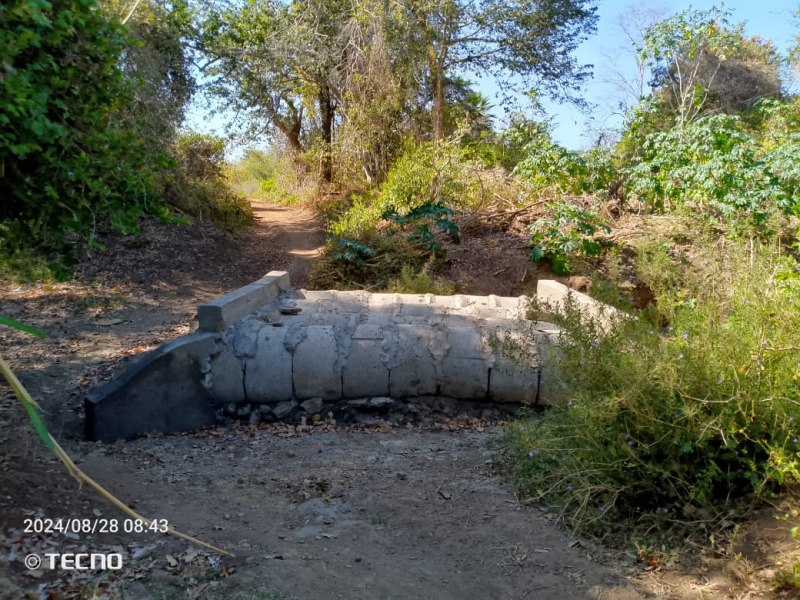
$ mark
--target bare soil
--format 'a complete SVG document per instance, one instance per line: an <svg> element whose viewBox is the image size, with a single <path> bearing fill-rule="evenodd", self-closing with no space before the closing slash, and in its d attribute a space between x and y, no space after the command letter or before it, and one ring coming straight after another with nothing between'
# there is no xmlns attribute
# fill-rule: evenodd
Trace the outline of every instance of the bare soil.
<svg viewBox="0 0 800 600"><path fill-rule="evenodd" d="M137 510L235 554L226 558L157 533L25 533L24 519L116 519L123 527L125 516L87 488L81 490L33 434L9 387L0 386L0 598L124 598L128 600L187 598L289 599L350 598L603 599L733 597L737 580L719 568L699 574L685 567L675 577L568 535L556 526L555 517L520 503L494 469L491 442L501 430L475 419L452 419L419 427L347 427L328 420L312 426L241 426L106 445L82 441L82 398L87 390L118 373L138 355L192 329L196 305L277 269L289 269L294 285L302 286L309 265L324 241L319 222L307 211L255 203L257 222L244 232L224 233L206 225L174 226L146 219L141 237L104 234L108 251L83 260L72 283L15 285L0 281L0 313L44 329L50 336L43 340L0 329L2 354L41 404L51 430L83 470ZM487 232L488 238L472 237L450 254L463 293L517 294L535 278L516 237ZM26 554L115 551L124 557L122 570L77 572L23 567ZM722 582L709 583L708 573L721 573Z"/></svg>

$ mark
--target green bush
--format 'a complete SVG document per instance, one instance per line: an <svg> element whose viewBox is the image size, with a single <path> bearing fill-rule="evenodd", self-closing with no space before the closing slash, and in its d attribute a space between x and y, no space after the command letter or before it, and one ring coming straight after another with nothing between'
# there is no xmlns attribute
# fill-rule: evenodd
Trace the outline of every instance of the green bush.
<svg viewBox="0 0 800 600"><path fill-rule="evenodd" d="M602 221L595 211L566 201L560 201L547 205L546 216L541 217L528 228L531 233L529 241L532 248L531 261L547 260L556 274L565 275L571 272L575 258L587 258L598 257L606 247L594 237L599 231L610 232L609 228Z"/></svg>
<svg viewBox="0 0 800 600"><path fill-rule="evenodd" d="M164 196L170 205L192 216L210 221L224 227L233 228L245 226L253 221L253 213L249 201L232 190L225 169L225 141L216 136L194 132L185 132L179 136L174 149L173 167L163 172L161 181Z"/></svg>
<svg viewBox="0 0 800 600"><path fill-rule="evenodd" d="M464 208L478 201L480 183L473 169L474 165L465 158L465 150L452 141L441 144L425 143L408 150L393 167L381 189L349 194L346 199L327 205L327 211L332 219L327 230L331 238L327 255L334 262L325 262L339 275L331 279L349 285L358 280L373 285L385 286L390 278L398 276L403 265L441 252L442 248L435 236L437 232L458 236L458 228L453 219L453 208ZM389 260L386 251L391 248L401 251L396 261ZM378 269L374 274L354 273L353 269L365 271ZM321 272L316 279L330 281ZM409 253L409 245L415 249Z"/></svg>
<svg viewBox="0 0 800 600"><path fill-rule="evenodd" d="M554 191L564 194L576 195L598 193L608 193L616 188L616 182L619 176L613 164L611 153L605 149L597 148L581 153L568 150L561 146L552 142L546 132L542 132L525 146L525 157L514 167L514 174L520 176L536 190L543 191Z"/></svg>
<svg viewBox="0 0 800 600"><path fill-rule="evenodd" d="M627 188L655 210L674 209L689 205L697 211L722 217L727 224L743 218L757 224L764 222L768 215L777 212L790 213L797 210L800 175L800 139L797 132L789 132L783 135L779 144L763 147L755 137L747 131L739 117L727 115L703 116L686 126L648 135L644 140L641 159L626 169Z"/></svg>
<svg viewBox="0 0 800 600"><path fill-rule="evenodd" d="M108 218L117 229L134 231L139 213L148 208L156 208L152 193L152 172L158 161L132 132L119 128L114 114L131 100L131 87L119 67L120 55L127 41L122 27L107 19L92 0L10 0L0 5L0 146L0 222L4 225L3 253L13 252L18 248L35 246L46 251L60 251L80 237L91 239L98 221Z"/></svg>
<svg viewBox="0 0 800 600"><path fill-rule="evenodd" d="M519 421L506 428L505 443L520 490L550 506L572 527L622 542L632 531L678 529L676 536L702 532L696 524L707 523L710 529L742 499L765 497L784 485L800 481L800 403L800 352L796 333L800 327L800 276L797 263L772 249L756 247L753 255L740 248L723 251L718 247L708 251L706 268L671 266L670 271L680 274L681 287L669 287L674 275L661 275L653 284L658 301L639 314L613 317L611 328L585 318L571 302L555 318L562 329L554 361L544 366L559 385L545 389L557 403L541 417Z"/></svg>
<svg viewBox="0 0 800 600"><path fill-rule="evenodd" d="M399 158L390 171L380 193L379 202L382 208L381 213L391 209L398 214L403 214L427 203L439 204L454 210L479 210L486 200L483 196L479 172L482 166L469 158L469 150L460 145L458 138L439 143L427 142L410 148Z"/></svg>

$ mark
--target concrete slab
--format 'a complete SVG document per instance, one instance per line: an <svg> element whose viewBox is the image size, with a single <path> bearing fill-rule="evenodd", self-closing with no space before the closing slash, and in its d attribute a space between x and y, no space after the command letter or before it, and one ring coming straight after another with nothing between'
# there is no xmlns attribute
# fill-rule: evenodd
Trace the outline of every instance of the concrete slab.
<svg viewBox="0 0 800 600"><path fill-rule="evenodd" d="M430 326L419 325L397 324L398 334L396 365L390 371L390 396L398 398L402 397L437 394L436 368L433 357L429 349L432 339L433 330Z"/></svg>
<svg viewBox="0 0 800 600"><path fill-rule="evenodd" d="M368 339L353 339L350 348L342 374L342 390L344 398L356 398L372 396L384 396L389 395L389 371L383 356L384 337Z"/></svg>
<svg viewBox="0 0 800 600"><path fill-rule="evenodd" d="M342 398L342 381L341 372L337 365L339 361L338 347L333 326L310 325L306 329L306 336L297 346L293 356L293 374L294 394L299 399L308 399L319 396L325 400L333 400Z"/></svg>
<svg viewBox="0 0 800 600"><path fill-rule="evenodd" d="M210 359L210 375L211 395L217 404L221 405L225 403L243 403L246 399L244 385L244 361L235 355L231 348L226 343L220 343L215 346Z"/></svg>
<svg viewBox="0 0 800 600"><path fill-rule="evenodd" d="M449 356L442 361L441 374L438 380L439 386L439 394L453 398L478 400L487 398L489 382L489 366L484 359L458 358Z"/></svg>
<svg viewBox="0 0 800 600"><path fill-rule="evenodd" d="M244 384L247 401L255 403L267 403L287 401L293 397L292 364L292 356L285 346L285 339L288 328L267 326L259 331L257 341L257 350L255 356L245 361Z"/></svg>
<svg viewBox="0 0 800 600"><path fill-rule="evenodd" d="M288 289L290 284L287 272L272 271L262 278L255 282L228 293L198 307L199 330L204 331L221 331L231 324L256 311L265 304L277 296L282 289Z"/></svg>
<svg viewBox="0 0 800 600"><path fill-rule="evenodd" d="M518 365L501 356L497 356L489 378L489 384L488 397L497 402L505 403L536 404L538 397L540 370L534 366Z"/></svg>

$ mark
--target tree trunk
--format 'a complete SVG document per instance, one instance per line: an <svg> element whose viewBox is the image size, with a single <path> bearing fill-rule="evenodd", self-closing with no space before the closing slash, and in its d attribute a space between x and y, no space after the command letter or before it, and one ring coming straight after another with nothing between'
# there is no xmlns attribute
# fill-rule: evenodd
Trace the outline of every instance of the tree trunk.
<svg viewBox="0 0 800 600"><path fill-rule="evenodd" d="M290 124L281 119L274 119L274 124L286 138L291 150L295 155L300 156L304 151L300 140L301 126L300 122Z"/></svg>
<svg viewBox="0 0 800 600"><path fill-rule="evenodd" d="M431 82L433 90L432 125L432 135L434 140L441 140L445 138L444 123L444 111L445 107L444 86L444 76L442 67L437 59L437 53L435 48L432 44L427 47L428 62Z"/></svg>
<svg viewBox="0 0 800 600"><path fill-rule="evenodd" d="M335 114L335 109L328 85L320 87L318 100L320 109L322 131L324 147L322 161L322 178L324 182L329 183L333 180L332 148L333 136L333 125Z"/></svg>

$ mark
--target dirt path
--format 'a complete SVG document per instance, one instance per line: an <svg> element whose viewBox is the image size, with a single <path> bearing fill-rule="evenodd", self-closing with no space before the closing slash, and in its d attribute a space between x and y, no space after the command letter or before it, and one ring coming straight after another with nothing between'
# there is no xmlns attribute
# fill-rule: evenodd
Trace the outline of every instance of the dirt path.
<svg viewBox="0 0 800 600"><path fill-rule="evenodd" d="M237 557L225 560L156 534L35 534L22 531L24 518L124 518L89 489L80 490L34 437L8 387L0 388L0 597L167 599L174 598L302 599L331 598L539 598L641 598L626 582L623 571L629 567L586 543L569 539L538 509L521 507L507 486L493 474L487 445L497 430L444 432L417 429L358 431L331 430L309 434L303 430L243 428L106 445L81 442L82 397L94 384L112 377L143 352L192 329L196 304L250 281L273 269L288 269L299 286L324 237L312 215L295 209L255 204L258 222L248 231L226 234L205 226L178 227L147 220L138 239L108 233L103 239L110 250L81 264L72 283L0 287L0 312L43 328L51 337L37 341L16 332L0 331L2 353L43 406L52 431L87 472L144 513L233 551ZM122 553L125 568L111 572L26 571L21 561L25 554L69 551Z"/></svg>
<svg viewBox="0 0 800 600"><path fill-rule="evenodd" d="M257 220L267 226L270 238L276 248L288 253L293 259L287 267L294 287L301 287L305 282L309 267L314 258L318 255L324 244L325 238L322 228L322 223L310 210L293 207L278 206L261 201L253 201L252 205Z"/></svg>

